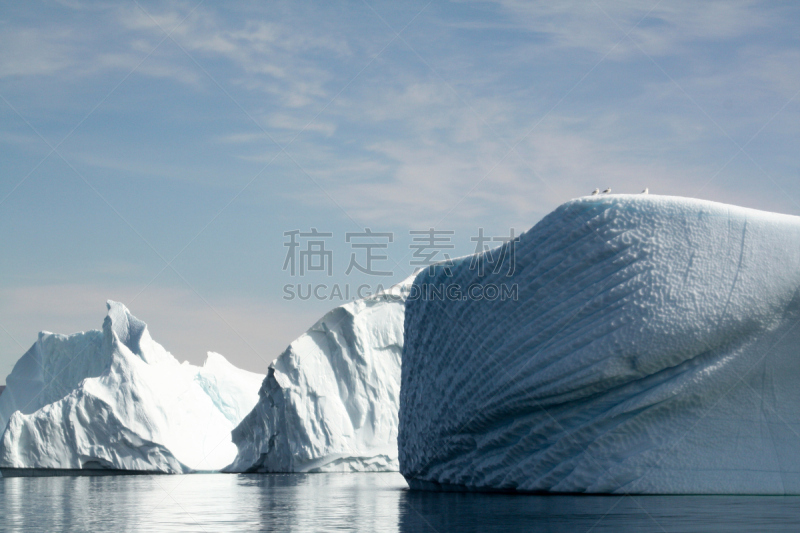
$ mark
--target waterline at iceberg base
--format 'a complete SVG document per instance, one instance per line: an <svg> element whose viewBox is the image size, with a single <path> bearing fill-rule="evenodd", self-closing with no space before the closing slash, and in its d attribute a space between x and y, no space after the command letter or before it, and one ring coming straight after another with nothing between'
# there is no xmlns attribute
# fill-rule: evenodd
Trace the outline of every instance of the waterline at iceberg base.
<svg viewBox="0 0 800 533"><path fill-rule="evenodd" d="M421 273L414 283L440 286L515 283L519 285L519 300L408 300L406 307L398 439L400 470L413 489L640 494L800 494L800 266L800 218L691 199L654 196L608 195L576 199L564 204L519 238L511 277L505 268L480 276L468 259L457 261L450 278L443 270ZM486 253L496 261L510 261L507 246Z"/></svg>
<svg viewBox="0 0 800 533"><path fill-rule="evenodd" d="M233 460L237 449L230 440L230 432L256 403L258 386L264 376L236 368L220 355L210 351L203 367L179 362L151 337L146 324L132 315L123 304L108 301L108 314L101 329L67 336L43 332L35 344L17 363L7 379L7 387L0 397L0 427L5 429L0 442L0 471L6 476L51 475L95 475L145 473L186 473L196 471L218 471Z"/></svg>

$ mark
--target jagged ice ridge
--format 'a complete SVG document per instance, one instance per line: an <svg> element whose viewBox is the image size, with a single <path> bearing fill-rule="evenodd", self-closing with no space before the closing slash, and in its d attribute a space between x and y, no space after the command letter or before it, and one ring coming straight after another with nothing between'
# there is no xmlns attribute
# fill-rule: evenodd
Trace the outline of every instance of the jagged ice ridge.
<svg viewBox="0 0 800 533"><path fill-rule="evenodd" d="M123 304L108 301L108 313L101 331L90 331L67 336L43 332L28 352L22 356L7 379L7 388L0 397L0 428L5 428L0 444L0 468L58 470L102 469L170 473L220 470L235 457L236 447L230 440L230 432L256 403L258 386L264 376L236 368L220 355L210 351L203 367L179 362L151 337L146 324L132 315Z"/></svg>

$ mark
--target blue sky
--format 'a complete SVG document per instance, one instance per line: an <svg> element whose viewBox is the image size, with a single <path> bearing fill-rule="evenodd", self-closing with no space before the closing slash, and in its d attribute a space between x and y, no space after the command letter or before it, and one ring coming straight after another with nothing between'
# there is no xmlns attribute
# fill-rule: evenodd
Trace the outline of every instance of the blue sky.
<svg viewBox="0 0 800 533"><path fill-rule="evenodd" d="M63 2L4 3L0 17L0 376L5 376L42 329L64 333L101 327L107 298L122 301L150 325L153 336L180 359L201 363L207 350L218 351L240 366L262 372L287 344L337 301L284 300L284 284L391 284L412 272L409 230L453 230L451 255L471 254L479 227L495 236L526 230L557 205L598 188L697 197L800 216L800 81L799 6L792 2L709 1L613 2L594 0L575 2L248 2ZM300 278L282 269L286 252L284 231L313 229L334 234L326 243L333 256L332 277L316 272ZM344 234L365 229L394 233L386 261L374 265L393 276L345 275L352 249Z"/></svg>

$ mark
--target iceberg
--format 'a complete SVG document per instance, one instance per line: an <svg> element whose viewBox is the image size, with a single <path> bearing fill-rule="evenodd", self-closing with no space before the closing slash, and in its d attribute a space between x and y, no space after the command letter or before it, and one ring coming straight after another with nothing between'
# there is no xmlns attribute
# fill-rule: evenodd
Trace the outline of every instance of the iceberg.
<svg viewBox="0 0 800 533"><path fill-rule="evenodd" d="M413 489L443 490L642 494L800 494L800 279L800 218L699 200L651 195L605 195L575 199L562 205L512 243L457 262L448 271L422 272L416 279L406 305L398 439L400 470Z"/></svg>
<svg viewBox="0 0 800 533"><path fill-rule="evenodd" d="M397 471L397 433L400 380L400 363L403 341L404 302L413 277L377 294L339 306L326 314L286 349L271 365L260 389L258 403L232 433L239 454L225 472L322 472Z"/></svg>
<svg viewBox="0 0 800 533"><path fill-rule="evenodd" d="M132 315L123 304L109 301L103 329L73 334L68 336L44 332L16 364L0 397L0 427L5 428L0 444L0 468L4 476L17 475L72 473L99 474L113 472L182 473L219 470L235 458L236 447L230 440L230 432L258 401L257 389L264 376L236 368L221 355L210 352L203 367L179 362L151 337L146 324Z"/></svg>

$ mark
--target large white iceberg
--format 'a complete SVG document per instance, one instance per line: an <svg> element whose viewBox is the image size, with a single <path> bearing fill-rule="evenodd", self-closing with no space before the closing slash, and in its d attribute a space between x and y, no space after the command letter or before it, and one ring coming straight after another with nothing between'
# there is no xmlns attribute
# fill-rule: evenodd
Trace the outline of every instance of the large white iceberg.
<svg viewBox="0 0 800 533"><path fill-rule="evenodd" d="M67 336L43 332L33 346L17 363L7 379L7 387L0 397L0 428L5 428L0 445L0 468L6 474L91 470L179 473L219 470L235 458L236 447L230 440L230 432L258 400L257 391L263 376L236 368L221 355L210 352L203 367L179 362L150 336L146 324L132 315L123 304L108 301L108 314L101 329Z"/></svg>
<svg viewBox="0 0 800 533"><path fill-rule="evenodd" d="M397 434L401 352L403 344L404 300L413 277L403 282L375 295L340 306L327 313L271 364L260 390L258 403L233 432L233 440L238 447L238 455L226 472L310 472L397 471Z"/></svg>
<svg viewBox="0 0 800 533"><path fill-rule="evenodd" d="M489 264L481 277L477 261L459 260L452 271L420 274L407 303L398 442L401 472L413 488L434 489L617 493L673 493L800 494L800 218L697 200L657 196L606 195L576 199L561 206L526 233L516 243L513 273L509 276L511 244L475 257L504 264L497 274ZM431 293L458 295L457 286L467 298L430 298Z"/></svg>

